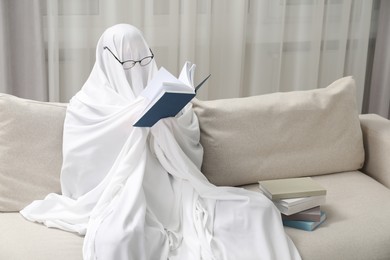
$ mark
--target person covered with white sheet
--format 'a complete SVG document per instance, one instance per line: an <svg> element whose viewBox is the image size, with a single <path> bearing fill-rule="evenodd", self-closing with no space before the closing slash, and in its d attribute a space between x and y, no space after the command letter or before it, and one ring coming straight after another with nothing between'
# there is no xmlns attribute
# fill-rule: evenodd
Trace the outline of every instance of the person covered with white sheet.
<svg viewBox="0 0 390 260"><path fill-rule="evenodd" d="M83 87L71 100L68 106L64 126L63 151L63 165L61 175L62 195L50 194L43 200L34 202L21 211L25 218L53 227L85 235L83 250L83 259L126 260L163 260L172 259L189 260L212 259L217 260L300 259L298 251L283 229L279 213L272 203L260 194L233 187L217 187L209 183L200 170L203 153L199 140L200 134L197 118L190 103L175 117L163 119L150 128L133 127L135 120L145 106L146 100L139 95L157 71L154 55L139 30L129 24L118 24L107 29L99 39L96 50L96 61L91 73Z"/></svg>

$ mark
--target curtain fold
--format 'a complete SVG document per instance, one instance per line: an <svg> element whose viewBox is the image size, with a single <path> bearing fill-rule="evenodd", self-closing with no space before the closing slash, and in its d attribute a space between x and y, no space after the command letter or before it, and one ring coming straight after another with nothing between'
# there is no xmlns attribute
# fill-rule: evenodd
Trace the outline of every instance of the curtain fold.
<svg viewBox="0 0 390 260"><path fill-rule="evenodd" d="M371 79L371 83L368 87L368 91L366 91L366 103L365 112L378 114L386 118L390 119L390 1L380 1L379 17L377 33Z"/></svg>
<svg viewBox="0 0 390 260"><path fill-rule="evenodd" d="M32 12L22 20L32 19L36 22L29 22L37 28L35 38L44 37L44 42L35 41L36 45L45 46L47 61L41 59L34 63L34 70L41 68L43 72L33 74L43 76L43 83L35 83L37 96L53 101L67 102L82 86L89 75L95 60L95 48L98 38L106 28L117 23L130 23L142 30L155 55L157 63L177 75L185 61L189 60L197 64L196 81L211 73L212 77L198 94L200 99L215 99L248 96L283 91L304 90L324 87L340 77L351 75L357 80L358 104L361 109L363 99L371 18L374 0L238 0L198 0L194 1L174 0L114 0L110 1L88 0L43 0L39 1L17 0L13 1L1 0L2 12L15 3L28 2L32 10L39 10L38 5L45 12L41 15ZM6 51L10 45L10 37L2 37L0 44L1 51L6 54L0 59L1 75L7 75L0 78L2 90L15 93L21 93L27 90L9 82L9 71L6 67L14 53ZM1 15L0 35L18 35L15 31L24 30L11 28L8 15ZM16 74L20 67L16 66L11 70ZM17 11L22 12L27 8L19 6ZM16 50L27 46L11 46ZM17 17L24 17L18 13Z"/></svg>
<svg viewBox="0 0 390 260"><path fill-rule="evenodd" d="M45 60L44 44L43 40L41 12L39 0L0 0L0 92L10 93L21 97L44 101L48 99L47 82L47 70Z"/></svg>
<svg viewBox="0 0 390 260"><path fill-rule="evenodd" d="M361 111L362 111L364 90L364 86L366 74L367 59L369 43L372 8L373 6L373 1L359 1L361 2L356 2L351 6L350 27L348 37L348 42L346 52L346 58L344 68L344 75L353 75L356 81L358 90L357 92L358 104Z"/></svg>

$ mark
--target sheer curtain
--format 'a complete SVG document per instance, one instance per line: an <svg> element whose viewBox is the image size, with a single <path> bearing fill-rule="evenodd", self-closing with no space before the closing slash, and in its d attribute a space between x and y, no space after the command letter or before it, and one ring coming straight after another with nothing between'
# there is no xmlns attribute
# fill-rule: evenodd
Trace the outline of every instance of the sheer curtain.
<svg viewBox="0 0 390 260"><path fill-rule="evenodd" d="M39 0L0 0L0 92L12 94L22 97L43 101L48 99L47 82L47 78L41 19L40 6Z"/></svg>
<svg viewBox="0 0 390 260"><path fill-rule="evenodd" d="M197 80L212 73L208 84L199 93L200 99L212 99L247 96L274 92L320 88L345 75L353 75L357 81L359 106L362 104L366 71L367 53L373 0L223 0L198 0L194 1L178 0L113 0L109 1L89 0L41 0L41 7L47 62L49 99L53 101L66 101L79 90L89 75L95 59L95 48L98 38L107 27L117 23L130 23L141 29L154 52L158 65L165 67L173 73L178 74L185 60L190 60L197 64Z"/></svg>
<svg viewBox="0 0 390 260"><path fill-rule="evenodd" d="M371 84L367 86L365 93L364 112L375 113L390 119L390 1L381 1L380 3L378 24L377 31L378 29L375 45L375 51L372 65Z"/></svg>

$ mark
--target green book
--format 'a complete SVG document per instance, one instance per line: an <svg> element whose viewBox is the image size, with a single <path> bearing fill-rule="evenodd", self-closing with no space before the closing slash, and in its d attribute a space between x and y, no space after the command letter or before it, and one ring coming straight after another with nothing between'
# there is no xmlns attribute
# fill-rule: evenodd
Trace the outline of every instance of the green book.
<svg viewBox="0 0 390 260"><path fill-rule="evenodd" d="M260 189L266 196L272 200L276 200L292 198L304 197L313 196L326 195L326 189L316 182L310 177L302 177L300 178L295 178L279 179L273 180L259 181L259 185Z"/></svg>

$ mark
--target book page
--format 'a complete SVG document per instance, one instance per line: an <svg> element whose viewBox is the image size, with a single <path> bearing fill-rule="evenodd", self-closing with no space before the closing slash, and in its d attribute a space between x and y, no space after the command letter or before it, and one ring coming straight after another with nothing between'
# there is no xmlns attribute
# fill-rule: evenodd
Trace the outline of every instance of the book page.
<svg viewBox="0 0 390 260"><path fill-rule="evenodd" d="M183 91L189 88L186 85L174 76L163 67L162 66L153 78L148 84L144 90L139 94L151 101L154 100L157 96L161 95L161 92L168 91ZM171 84L165 84L167 83L173 83Z"/></svg>
<svg viewBox="0 0 390 260"><path fill-rule="evenodd" d="M184 65L179 76L179 80L181 81L192 88L194 87L194 76L196 65L191 63L191 62L186 61Z"/></svg>

